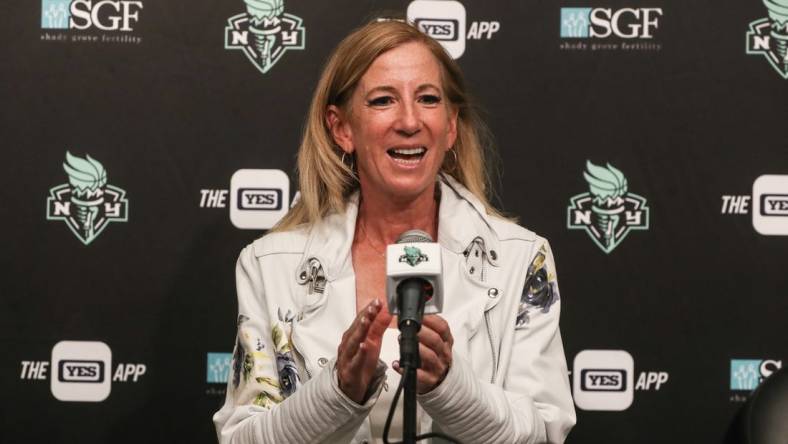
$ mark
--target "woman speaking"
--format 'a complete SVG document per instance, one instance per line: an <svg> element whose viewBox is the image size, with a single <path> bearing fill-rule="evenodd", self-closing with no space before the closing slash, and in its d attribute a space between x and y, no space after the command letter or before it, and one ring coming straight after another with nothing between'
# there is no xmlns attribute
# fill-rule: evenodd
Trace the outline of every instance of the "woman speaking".
<svg viewBox="0 0 788 444"><path fill-rule="evenodd" d="M225 404L214 416L220 443L360 443L380 441L389 408L401 374L396 322L385 306L386 248L408 229L419 229L437 240L442 250L444 305L442 314L425 316L418 336L421 367L417 372L419 432L440 431L464 443L510 443L563 442L575 420L559 326L560 304L553 259L546 240L500 216L487 200L488 183L482 142L483 126L469 100L459 68L437 42L401 21L380 21L364 26L343 39L330 58L314 93L298 158L301 199L273 231L244 248L237 263L238 327L233 363ZM400 421L391 426L392 440L402 433Z"/></svg>

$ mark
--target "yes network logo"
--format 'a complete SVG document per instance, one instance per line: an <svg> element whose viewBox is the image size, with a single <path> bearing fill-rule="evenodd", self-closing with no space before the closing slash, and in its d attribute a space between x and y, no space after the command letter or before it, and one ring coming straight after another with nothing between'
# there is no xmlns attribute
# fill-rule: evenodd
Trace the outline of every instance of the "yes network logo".
<svg viewBox="0 0 788 444"><path fill-rule="evenodd" d="M458 59L464 54L467 40L490 40L501 28L500 21L473 21L468 28L466 10L461 2L453 0L414 0L409 4L406 12L407 20L423 32L439 42L453 59Z"/></svg>
<svg viewBox="0 0 788 444"><path fill-rule="evenodd" d="M602 411L620 411L628 409L634 401L634 391L658 391L669 381L669 373L665 371L641 371L635 379L635 366L633 357L626 350L602 350L592 349L582 351L577 354L573 362L572 376L573 384L573 397L576 405L583 410Z"/></svg>
<svg viewBox="0 0 788 444"><path fill-rule="evenodd" d="M50 361L30 360L21 361L21 370L20 379L29 381L50 380L50 388L53 396L60 401L77 402L102 402L110 395L112 382L128 382L137 383L147 370L147 365L140 363L117 363L113 373L112 368L113 354L108 345L99 341L60 341L52 348Z"/></svg>
<svg viewBox="0 0 788 444"><path fill-rule="evenodd" d="M634 395L634 360L628 352L621 350L584 350L576 355L573 365L573 394L576 405L585 410L609 410L618 411L627 409L632 403Z"/></svg>
<svg viewBox="0 0 788 444"><path fill-rule="evenodd" d="M761 235L788 235L788 175L765 174L758 177L753 183L751 195L721 195L722 203L721 214L728 214L733 215L737 214L744 215L751 213L753 227Z"/></svg>
<svg viewBox="0 0 788 444"><path fill-rule="evenodd" d="M86 401L95 402L102 401L109 396L111 388L111 380L107 373L111 370L112 354L110 348L102 342L61 341L55 345L52 351L51 365L55 374L51 379L51 391L55 398L62 401Z"/></svg>
<svg viewBox="0 0 788 444"><path fill-rule="evenodd" d="M271 229L290 209L289 180L287 174L280 170L274 169L241 169L234 173L230 181L230 189L200 189L200 208L227 208L229 196L230 219L234 226L243 229Z"/></svg>

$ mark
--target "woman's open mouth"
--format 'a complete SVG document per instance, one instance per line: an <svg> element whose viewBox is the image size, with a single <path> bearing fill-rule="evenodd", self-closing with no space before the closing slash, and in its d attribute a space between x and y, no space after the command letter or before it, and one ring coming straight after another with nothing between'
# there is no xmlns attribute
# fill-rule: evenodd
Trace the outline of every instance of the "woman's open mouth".
<svg viewBox="0 0 788 444"><path fill-rule="evenodd" d="M407 165L414 165L419 163L427 151L426 147L420 146L421 147L401 148L392 148L387 150L387 154L396 162Z"/></svg>

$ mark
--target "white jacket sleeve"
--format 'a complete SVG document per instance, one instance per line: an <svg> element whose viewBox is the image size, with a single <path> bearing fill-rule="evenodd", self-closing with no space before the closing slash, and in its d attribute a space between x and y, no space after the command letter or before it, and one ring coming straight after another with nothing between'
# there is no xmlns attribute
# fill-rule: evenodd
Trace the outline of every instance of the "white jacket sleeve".
<svg viewBox="0 0 788 444"><path fill-rule="evenodd" d="M532 259L528 269L525 287L517 312L510 328L514 330L510 353L500 358L509 362L501 387L477 378L468 362L455 355L452 366L443 382L432 391L419 397L420 404L442 431L464 443L484 442L517 443L562 443L577 419L569 388L567 368L559 328L560 303L554 265L549 247L545 241Z"/></svg>
<svg viewBox="0 0 788 444"><path fill-rule="evenodd" d="M213 417L219 442L223 444L349 442L367 416L379 395L386 368L379 369L378 376L372 384L370 396L363 406L353 402L339 389L333 361L311 379L302 385L286 373L283 379L277 369L277 359L287 359L292 350L285 324L270 318L266 303L260 267L253 253L253 248L249 246L241 252L236 269L237 290L239 307L238 332L224 406Z"/></svg>

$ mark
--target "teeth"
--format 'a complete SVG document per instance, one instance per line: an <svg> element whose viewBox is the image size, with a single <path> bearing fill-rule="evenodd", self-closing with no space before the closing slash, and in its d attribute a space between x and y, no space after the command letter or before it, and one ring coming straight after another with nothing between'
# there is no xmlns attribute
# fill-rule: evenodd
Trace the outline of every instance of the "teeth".
<svg viewBox="0 0 788 444"><path fill-rule="evenodd" d="M398 154L405 155L416 155L425 153L427 148L421 147L418 148L408 149L394 149L393 151Z"/></svg>

